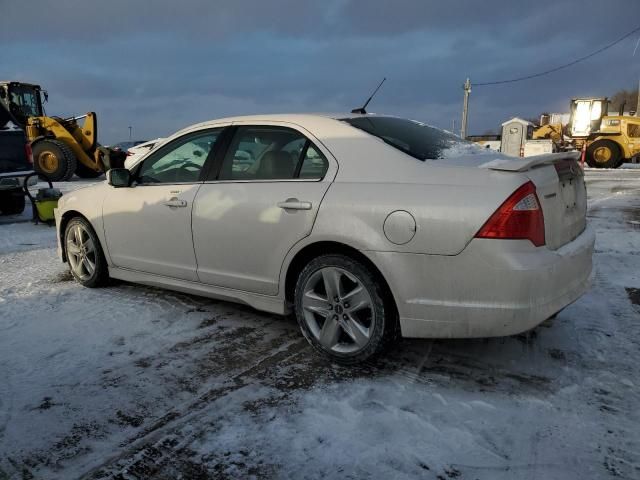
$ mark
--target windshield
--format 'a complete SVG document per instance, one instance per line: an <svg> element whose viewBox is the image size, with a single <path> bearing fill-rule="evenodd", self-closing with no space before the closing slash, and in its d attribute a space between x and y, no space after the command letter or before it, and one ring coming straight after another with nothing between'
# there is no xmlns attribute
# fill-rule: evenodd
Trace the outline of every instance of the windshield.
<svg viewBox="0 0 640 480"><path fill-rule="evenodd" d="M454 150L459 153L463 150L470 150L466 153L475 153L476 149L474 145L449 132L416 121L393 117L363 116L341 119L349 124L381 139L390 145L422 161L429 159L439 159L446 158Z"/></svg>

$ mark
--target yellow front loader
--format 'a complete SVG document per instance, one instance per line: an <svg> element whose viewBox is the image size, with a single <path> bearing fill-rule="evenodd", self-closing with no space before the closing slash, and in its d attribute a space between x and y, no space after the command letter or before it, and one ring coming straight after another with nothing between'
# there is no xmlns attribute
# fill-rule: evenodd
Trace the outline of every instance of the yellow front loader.
<svg viewBox="0 0 640 480"><path fill-rule="evenodd" d="M27 138L32 144L35 170L54 180L68 180L74 173L83 178L93 178L99 176L104 170L97 144L96 135L96 117L94 111L80 117L63 118L42 116L28 118L26 129ZM81 126L77 121L84 118L84 122Z"/></svg>
<svg viewBox="0 0 640 480"><path fill-rule="evenodd" d="M580 98L572 100L571 107L570 133L576 148L580 149L586 145L586 161L591 167L600 168L616 168L640 155L640 118L635 115L624 115L624 104L617 115L608 115L608 98Z"/></svg>
<svg viewBox="0 0 640 480"><path fill-rule="evenodd" d="M97 141L97 121L95 112L75 117L65 118L46 116L42 104L43 96L45 101L49 96L37 85L15 82L0 82L0 124L11 122L24 129L33 151L34 169L54 181L62 181L70 179L74 173L83 178L95 178L110 168L122 166L126 155L100 146Z"/></svg>
<svg viewBox="0 0 640 480"><path fill-rule="evenodd" d="M587 147L586 160L591 167L602 168L616 168L640 155L640 117L626 115L619 115L615 116L603 116L600 129L589 136L587 140Z"/></svg>

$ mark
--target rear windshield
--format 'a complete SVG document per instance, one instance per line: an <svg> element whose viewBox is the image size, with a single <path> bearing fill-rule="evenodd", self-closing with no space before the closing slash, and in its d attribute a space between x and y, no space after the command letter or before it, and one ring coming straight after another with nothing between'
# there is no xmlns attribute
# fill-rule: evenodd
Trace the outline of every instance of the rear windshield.
<svg viewBox="0 0 640 480"><path fill-rule="evenodd" d="M422 161L429 159L439 159L446 158L452 154L456 155L477 153L480 149L470 142L465 141L451 133L427 125L416 121L393 117L363 116L341 119L349 124L381 139L388 144L409 155Z"/></svg>

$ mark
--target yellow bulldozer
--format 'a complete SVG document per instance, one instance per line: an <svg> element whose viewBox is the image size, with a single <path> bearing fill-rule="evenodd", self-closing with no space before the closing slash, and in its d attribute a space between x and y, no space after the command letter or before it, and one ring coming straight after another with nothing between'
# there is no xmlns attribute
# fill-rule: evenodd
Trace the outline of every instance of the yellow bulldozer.
<svg viewBox="0 0 640 480"><path fill-rule="evenodd" d="M10 122L24 130L31 145L33 153L35 171L54 181L64 181L69 179L75 174L82 178L94 178L113 167L119 167L123 165L126 153L116 151L100 146L97 141L97 120L95 112L90 112L83 115L66 118L47 116L42 105L48 100L48 94L38 85L12 81L10 82L0 82L0 127Z"/></svg>

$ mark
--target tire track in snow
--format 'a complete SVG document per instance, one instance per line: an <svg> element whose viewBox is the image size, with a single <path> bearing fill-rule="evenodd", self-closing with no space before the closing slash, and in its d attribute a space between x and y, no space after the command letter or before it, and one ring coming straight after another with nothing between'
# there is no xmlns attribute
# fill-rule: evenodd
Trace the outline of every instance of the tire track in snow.
<svg viewBox="0 0 640 480"><path fill-rule="evenodd" d="M124 450L117 455L108 459L102 464L93 468L81 476L85 478L123 478L137 478L136 473L130 474L129 472L140 472L146 475L153 475L161 469L164 463L174 460L173 456L180 448L189 444L199 436L200 430L187 436L180 435L180 429L187 424L207 424L198 420L198 417L205 417L210 414L202 411L234 393L251 385L261 373L297 356L308 346L306 340L298 338L289 342L260 358L247 368L231 376L223 386L217 386L209 390L187 405L169 410L154 424L126 441L122 446Z"/></svg>

